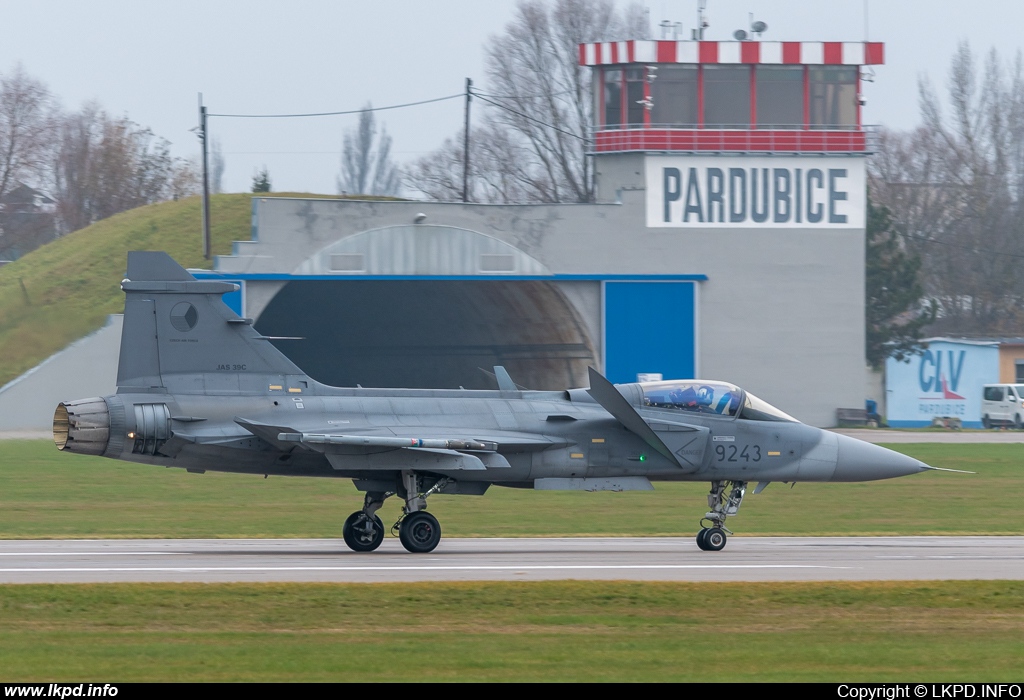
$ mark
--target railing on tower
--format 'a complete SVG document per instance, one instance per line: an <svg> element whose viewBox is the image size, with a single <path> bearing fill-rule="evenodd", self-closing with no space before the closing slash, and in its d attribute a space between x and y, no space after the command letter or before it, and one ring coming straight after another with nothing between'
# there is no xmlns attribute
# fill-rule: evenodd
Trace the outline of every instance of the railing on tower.
<svg viewBox="0 0 1024 700"><path fill-rule="evenodd" d="M659 124L641 125L619 124L599 127L588 134L589 150L592 154L623 152L665 152L773 154L779 155L798 154L851 154L864 155L876 152L879 139L879 127L875 125L816 125L810 129L800 125L775 125L771 127L752 128L745 126L734 128L699 127L695 124Z"/></svg>

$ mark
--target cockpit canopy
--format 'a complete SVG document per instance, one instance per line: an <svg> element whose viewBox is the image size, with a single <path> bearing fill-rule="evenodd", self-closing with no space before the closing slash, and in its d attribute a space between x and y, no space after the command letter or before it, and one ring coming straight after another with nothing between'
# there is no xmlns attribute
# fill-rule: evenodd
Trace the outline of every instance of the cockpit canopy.
<svg viewBox="0 0 1024 700"><path fill-rule="evenodd" d="M684 411L750 420L792 422L799 421L764 401L728 382L696 380L674 380L672 381L644 382L639 384L643 394L643 405L649 407Z"/></svg>

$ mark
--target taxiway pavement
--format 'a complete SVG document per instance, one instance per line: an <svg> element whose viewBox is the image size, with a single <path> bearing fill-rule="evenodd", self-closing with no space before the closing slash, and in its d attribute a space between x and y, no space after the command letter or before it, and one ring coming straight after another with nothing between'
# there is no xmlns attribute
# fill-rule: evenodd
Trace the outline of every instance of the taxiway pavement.
<svg viewBox="0 0 1024 700"><path fill-rule="evenodd" d="M1003 443L1024 443L1024 431L1011 430L965 431L911 431L868 429L832 429L832 431L868 442L885 444L910 443L951 443L962 444Z"/></svg>
<svg viewBox="0 0 1024 700"><path fill-rule="evenodd" d="M733 537L723 552L701 553L692 538L447 538L429 555L409 555L395 538L387 538L376 553L351 553L340 540L309 539L183 540L0 540L0 583L87 582L251 582L263 581L348 582L589 579L598 580L761 581L1024 579L1024 537Z"/></svg>

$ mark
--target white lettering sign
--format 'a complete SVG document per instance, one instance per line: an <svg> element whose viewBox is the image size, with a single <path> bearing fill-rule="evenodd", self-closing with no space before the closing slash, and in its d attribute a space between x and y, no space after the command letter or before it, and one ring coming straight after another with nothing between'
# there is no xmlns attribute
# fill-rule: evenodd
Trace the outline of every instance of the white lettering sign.
<svg viewBox="0 0 1024 700"><path fill-rule="evenodd" d="M865 227L865 165L862 157L802 157L646 156L647 227L697 228L861 228Z"/></svg>

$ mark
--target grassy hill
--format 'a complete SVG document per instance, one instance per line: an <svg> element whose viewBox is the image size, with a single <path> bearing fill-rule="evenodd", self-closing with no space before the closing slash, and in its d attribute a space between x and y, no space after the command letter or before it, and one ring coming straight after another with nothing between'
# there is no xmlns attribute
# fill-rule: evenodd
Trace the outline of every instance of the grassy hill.
<svg viewBox="0 0 1024 700"><path fill-rule="evenodd" d="M211 265L202 255L200 197L187 199L150 205L116 215L53 242L0 269L0 386L8 382L55 352L103 325L108 314L122 312L124 300L119 284L125 274L127 250L164 250L185 267L209 269ZM213 254L228 254L233 240L247 240L250 235L252 194L219 194L211 197L211 233Z"/></svg>

